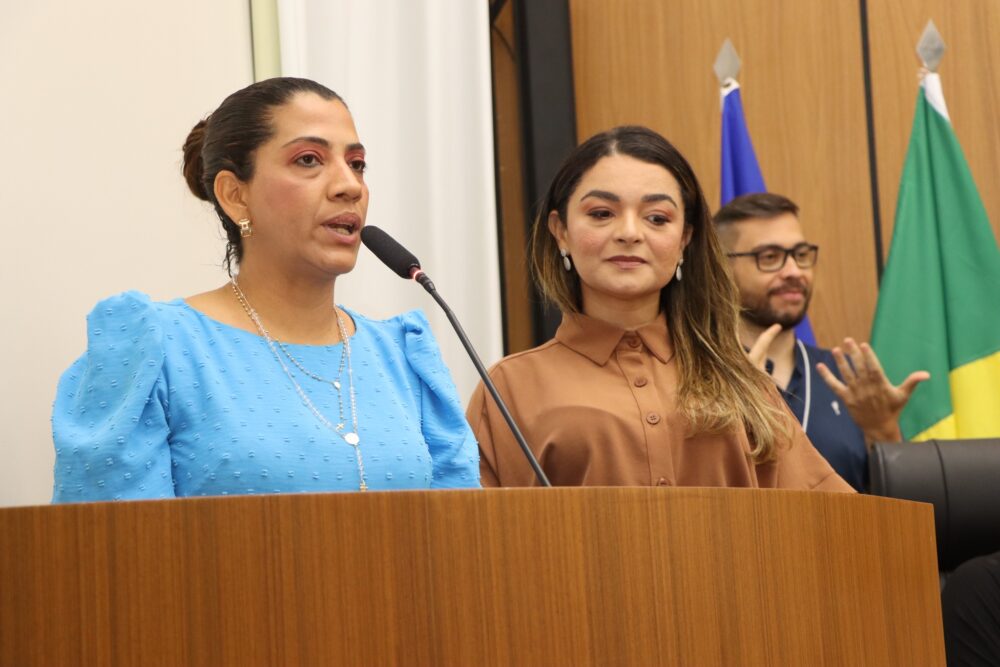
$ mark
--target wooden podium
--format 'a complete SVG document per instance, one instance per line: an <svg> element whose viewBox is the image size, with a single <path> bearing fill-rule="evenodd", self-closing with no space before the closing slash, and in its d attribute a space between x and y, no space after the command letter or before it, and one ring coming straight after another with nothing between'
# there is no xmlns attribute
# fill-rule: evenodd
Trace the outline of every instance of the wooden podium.
<svg viewBox="0 0 1000 667"><path fill-rule="evenodd" d="M874 497L807 492L728 489L568 488L254 496L0 509L0 666L166 665L682 665L686 666L735 665L945 665L931 506Z"/></svg>

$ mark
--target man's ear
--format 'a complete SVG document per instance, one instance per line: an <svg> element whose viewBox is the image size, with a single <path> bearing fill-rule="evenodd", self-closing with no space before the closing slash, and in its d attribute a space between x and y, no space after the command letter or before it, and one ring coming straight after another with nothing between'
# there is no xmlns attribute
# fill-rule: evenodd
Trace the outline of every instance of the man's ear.
<svg viewBox="0 0 1000 667"><path fill-rule="evenodd" d="M547 223L549 231L555 239L560 249L568 249L568 244L566 238L566 226L561 219L557 211L554 210L549 213Z"/></svg>
<svg viewBox="0 0 1000 667"><path fill-rule="evenodd" d="M245 183L239 180L233 172L226 170L222 170L216 176L214 183L214 193L216 199L229 218L235 222L245 218L249 218L249 212L247 204L247 187Z"/></svg>

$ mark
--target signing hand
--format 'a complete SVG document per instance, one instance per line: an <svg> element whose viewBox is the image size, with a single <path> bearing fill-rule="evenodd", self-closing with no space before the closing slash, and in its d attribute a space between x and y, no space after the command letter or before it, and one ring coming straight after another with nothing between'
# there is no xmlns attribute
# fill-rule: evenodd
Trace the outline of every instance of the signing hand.
<svg viewBox="0 0 1000 667"><path fill-rule="evenodd" d="M838 380L825 364L819 363L815 367L823 379L846 406L853 419L862 429L869 446L876 441L900 441L902 437L898 424L899 416L918 384L931 377L927 371L914 371L899 386L894 386L885 375L880 363L872 348L865 342L859 346L851 337L844 340L843 350L836 346L832 352L843 380Z"/></svg>
<svg viewBox="0 0 1000 667"><path fill-rule="evenodd" d="M778 335L782 332L782 328L780 324L774 324L767 329L761 334L747 353L747 356L754 365L762 370L766 370L766 362L770 346Z"/></svg>

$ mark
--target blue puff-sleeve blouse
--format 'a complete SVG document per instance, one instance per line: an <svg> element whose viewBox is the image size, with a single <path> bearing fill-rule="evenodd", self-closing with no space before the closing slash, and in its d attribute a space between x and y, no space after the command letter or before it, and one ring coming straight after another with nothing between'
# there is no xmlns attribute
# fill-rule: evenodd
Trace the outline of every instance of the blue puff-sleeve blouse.
<svg viewBox="0 0 1000 667"><path fill-rule="evenodd" d="M53 409L52 424L56 455L53 502L140 499L182 496L358 490L360 481L354 449L309 411L263 337L211 319L178 299L160 304L135 291L101 301L88 316L88 350L61 376ZM478 447L425 316L417 310L380 322L347 310L357 326L351 344L360 443L368 487L373 490L479 487ZM339 376L342 346L288 345L289 352L311 373L330 380ZM332 385L307 377L284 358L284 363L321 414L334 425L341 420L337 394ZM346 369L341 377L346 427L352 429Z"/></svg>

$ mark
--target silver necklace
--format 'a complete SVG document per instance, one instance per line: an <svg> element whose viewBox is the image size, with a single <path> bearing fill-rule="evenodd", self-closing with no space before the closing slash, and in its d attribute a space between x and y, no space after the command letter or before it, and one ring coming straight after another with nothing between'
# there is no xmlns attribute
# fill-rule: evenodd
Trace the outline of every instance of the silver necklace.
<svg viewBox="0 0 1000 667"><path fill-rule="evenodd" d="M343 375L345 364L349 350L349 342L341 346L341 355L337 372L336 380L330 380L313 373L304 367L291 353L281 341L274 339L274 342L292 364L304 374L312 379L331 386L336 390L338 398L339 419L336 430L341 435L345 427L344 410L344 404L342 398L342 386L340 379ZM237 291L237 297L241 298L241 303L252 319L256 312L249 305L241 291ZM342 341L346 341L345 329L338 311L335 310L339 331ZM357 433L356 419L353 433ZM237 283L236 290L240 289Z"/></svg>
<svg viewBox="0 0 1000 667"><path fill-rule="evenodd" d="M323 425L341 437L355 452L360 481L359 488L362 492L368 490L358 432L358 423L356 399L353 377L350 343L343 320L338 310L334 307L337 324L343 347L337 380L331 381L309 372L290 354L285 346L270 335L257 313L249 303L238 284L235 276L230 280L233 290L241 305L266 342L269 348L295 389L304 404ZM319 411L298 383L278 352L279 347L294 365L304 374L318 381L332 385L336 389L341 422L335 426ZM346 362L348 377L348 390L351 413L352 431L344 433L344 410L341 384L339 380Z"/></svg>

